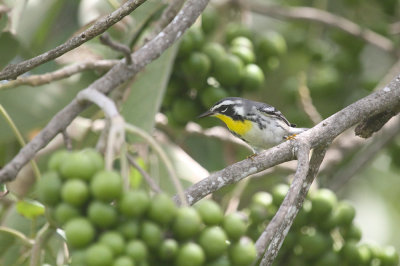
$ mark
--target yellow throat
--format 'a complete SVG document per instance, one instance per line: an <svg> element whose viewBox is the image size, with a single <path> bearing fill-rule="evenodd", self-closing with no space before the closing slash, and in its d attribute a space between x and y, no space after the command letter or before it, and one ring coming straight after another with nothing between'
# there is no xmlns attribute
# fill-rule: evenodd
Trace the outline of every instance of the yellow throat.
<svg viewBox="0 0 400 266"><path fill-rule="evenodd" d="M231 117L220 114L216 114L215 116L224 122L230 130L241 136L245 134L252 128L252 124L251 121L245 120L246 121L234 120Z"/></svg>

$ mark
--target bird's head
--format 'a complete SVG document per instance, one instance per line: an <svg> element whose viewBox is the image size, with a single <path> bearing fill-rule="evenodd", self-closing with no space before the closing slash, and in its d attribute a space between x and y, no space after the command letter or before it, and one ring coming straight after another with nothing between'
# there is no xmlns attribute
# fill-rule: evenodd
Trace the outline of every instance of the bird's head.
<svg viewBox="0 0 400 266"><path fill-rule="evenodd" d="M209 116L214 116L220 118L224 116L229 117L234 120L242 120L245 115L244 101L245 99L233 97L229 97L221 100L214 104L209 110L198 116L200 118L206 117Z"/></svg>

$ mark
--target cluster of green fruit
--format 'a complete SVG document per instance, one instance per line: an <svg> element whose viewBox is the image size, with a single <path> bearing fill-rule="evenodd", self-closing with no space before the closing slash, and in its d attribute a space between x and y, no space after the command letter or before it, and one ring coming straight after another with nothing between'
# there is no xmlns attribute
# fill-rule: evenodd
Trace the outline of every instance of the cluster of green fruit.
<svg viewBox="0 0 400 266"><path fill-rule="evenodd" d="M192 120L203 110L207 109L220 99L229 96L240 96L247 91L256 91L262 87L265 79L264 72L279 65L278 57L286 51L286 43L284 38L276 32L269 32L262 35L256 35L244 25L233 23L226 26L224 40L220 42L210 40L216 27L215 16L213 9L206 9L202 17L202 27L196 26L189 29L182 38L177 57L164 99L163 110L167 115L172 124L183 125Z"/></svg>
<svg viewBox="0 0 400 266"><path fill-rule="evenodd" d="M177 207L171 198L165 194L158 194L151 198L145 190L124 190L121 176L117 172L103 170L104 164L102 156L92 149L71 152L59 151L54 153L48 163L48 172L43 175L37 185L36 191L38 199L47 206L51 224L64 230L67 243L71 253L70 266L108 266L157 265L198 266L202 265L213 266L236 265L240 266L251 265L257 255L253 241L245 236L247 225L242 216L236 213L224 216L218 204L211 200L202 200L192 207Z"/></svg>
<svg viewBox="0 0 400 266"><path fill-rule="evenodd" d="M354 224L355 210L353 206L345 201L338 201L335 194L331 190L325 189L318 189L309 193L292 226L273 265L298 266L306 265L309 266L326 266L349 265L368 266L366 265L397 266L399 262L399 255L393 247L385 247L364 243L359 243L361 236L361 230ZM258 238L270 219L274 216L288 191L289 187L285 184L279 184L273 188L271 194L267 192L259 192L254 195L251 203L247 211L249 215L251 222L249 226L249 235L254 239Z"/></svg>

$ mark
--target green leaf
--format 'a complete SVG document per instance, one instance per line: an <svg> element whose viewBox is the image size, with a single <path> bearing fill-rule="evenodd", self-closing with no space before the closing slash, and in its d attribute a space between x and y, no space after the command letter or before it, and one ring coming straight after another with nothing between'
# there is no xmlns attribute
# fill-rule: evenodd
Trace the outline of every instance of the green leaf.
<svg viewBox="0 0 400 266"><path fill-rule="evenodd" d="M148 65L138 76L131 89L130 95L123 105L122 114L126 121L149 132L154 128L155 116L159 110L166 87L170 76L176 53L177 45L174 45L163 53L159 58Z"/></svg>
<svg viewBox="0 0 400 266"><path fill-rule="evenodd" d="M16 206L16 209L18 213L29 219L34 219L38 217L39 216L44 215L45 209L45 207L43 205L36 201L29 200L22 200L24 201L19 201Z"/></svg>
<svg viewBox="0 0 400 266"><path fill-rule="evenodd" d="M8 32L4 32L0 34L0 69L7 65L16 55L18 53L19 47L19 42L12 33Z"/></svg>
<svg viewBox="0 0 400 266"><path fill-rule="evenodd" d="M6 26L7 26L8 22L8 17L7 13L2 13L4 14L0 14L0 31L3 31Z"/></svg>

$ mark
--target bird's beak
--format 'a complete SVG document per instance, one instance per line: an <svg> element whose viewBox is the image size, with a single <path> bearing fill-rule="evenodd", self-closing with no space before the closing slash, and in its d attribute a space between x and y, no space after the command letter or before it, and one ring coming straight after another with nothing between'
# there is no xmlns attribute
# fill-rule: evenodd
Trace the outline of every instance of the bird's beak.
<svg viewBox="0 0 400 266"><path fill-rule="evenodd" d="M201 118L214 115L215 113L209 110L205 112L197 117L197 118Z"/></svg>

